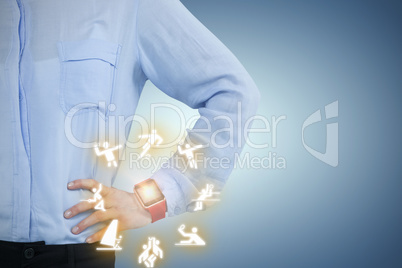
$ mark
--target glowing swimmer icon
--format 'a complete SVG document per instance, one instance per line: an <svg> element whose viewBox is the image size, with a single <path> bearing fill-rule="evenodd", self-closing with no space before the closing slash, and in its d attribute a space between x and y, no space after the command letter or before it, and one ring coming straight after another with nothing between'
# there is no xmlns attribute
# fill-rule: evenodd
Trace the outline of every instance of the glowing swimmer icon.
<svg viewBox="0 0 402 268"><path fill-rule="evenodd" d="M118 220L113 220L109 226L108 227L100 243L101 244L110 247L101 248L97 248L97 250L111 250L115 251L122 250L122 249L119 245L121 241L122 237L123 236L119 236L119 238L116 238L117 230Z"/></svg>
<svg viewBox="0 0 402 268"><path fill-rule="evenodd" d="M152 130L151 133L151 134L140 135L139 138L148 138L147 142L145 144L142 148L143 150L140 155L140 159L141 158L148 152L152 145L153 146L158 146L162 143L163 139L157 133L156 135L156 130Z"/></svg>
<svg viewBox="0 0 402 268"><path fill-rule="evenodd" d="M117 163L114 155L113 152L114 151L122 147L121 145L116 146L111 148L109 148L109 143L107 142L106 141L103 145L104 150L102 151L100 151L98 145L96 145L94 149L97 156L100 156L105 155L106 159L108 162L108 167L111 167L112 163L114 167L117 167Z"/></svg>
<svg viewBox="0 0 402 268"><path fill-rule="evenodd" d="M192 229L192 233L187 233L184 231L185 227L185 226L183 223L179 228L178 230L180 234L184 237L188 237L190 239L181 241L180 242L175 244L177 246L205 246L206 244L204 240L197 234L198 230L196 227L193 227Z"/></svg>
<svg viewBox="0 0 402 268"><path fill-rule="evenodd" d="M147 245L143 244L143 250L144 250L139 257L138 262L139 264L144 263L146 267L154 267L154 263L157 258L158 257L162 259L163 257L163 252L161 248L159 246L160 242L158 239L157 241L155 237L149 237L148 239L148 243Z"/></svg>
<svg viewBox="0 0 402 268"><path fill-rule="evenodd" d="M195 150L204 147L201 145L199 145L192 147L188 144L185 145L185 149L184 149L180 146L183 144L179 144L178 147L178 151L180 154L184 154L187 158L191 169L192 168L197 169L197 164L194 158L194 153L193 151Z"/></svg>

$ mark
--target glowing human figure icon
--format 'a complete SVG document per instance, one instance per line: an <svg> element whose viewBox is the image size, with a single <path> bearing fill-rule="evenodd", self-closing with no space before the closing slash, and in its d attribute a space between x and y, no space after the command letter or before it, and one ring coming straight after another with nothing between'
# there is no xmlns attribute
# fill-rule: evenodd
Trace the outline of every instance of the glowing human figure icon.
<svg viewBox="0 0 402 268"><path fill-rule="evenodd" d="M143 150L140 155L140 159L141 158L148 152L152 145L153 146L159 146L162 142L163 141L162 137L157 134L156 135L156 130L152 130L151 133L151 134L140 135L139 138L148 138L147 142L146 142L142 148Z"/></svg>
<svg viewBox="0 0 402 268"><path fill-rule="evenodd" d="M201 191L201 195L199 197L196 202L196 206L194 210L194 211L198 211L203 210L203 201L206 200L214 194L212 190L213 190L214 186L213 184L207 184L206 188ZM218 200L211 200L214 201L220 201Z"/></svg>
<svg viewBox="0 0 402 268"><path fill-rule="evenodd" d="M101 194L100 193L102 189L102 184L100 184L99 187L99 189L93 188L92 191L94 194L94 195L93 199L88 199L87 201L91 203L93 202L97 202L97 200L101 200L102 198Z"/></svg>
<svg viewBox="0 0 402 268"><path fill-rule="evenodd" d="M197 164L194 158L194 150L204 147L201 145L199 145L192 147L188 144L185 145L185 149L182 148L180 144L178 146L178 151L180 154L184 154L187 158L191 169L192 168L197 169Z"/></svg>
<svg viewBox="0 0 402 268"><path fill-rule="evenodd" d="M91 203L96 202L99 200L101 201L96 205L94 209L96 210L100 210L105 211L104 206L104 200L102 200L102 197L100 193L102 189L102 184L100 184L99 187L99 189L93 188L92 191L94 194L94 195L93 199L88 199L87 201Z"/></svg>
<svg viewBox="0 0 402 268"><path fill-rule="evenodd" d="M201 201L197 201L196 204L196 206L194 210L196 213L196 211L200 211L203 210L203 202Z"/></svg>
<svg viewBox="0 0 402 268"><path fill-rule="evenodd" d="M94 208L95 210L99 210L106 211L104 207L104 200L101 200Z"/></svg>
<svg viewBox="0 0 402 268"><path fill-rule="evenodd" d="M180 234L184 237L188 237L190 239L181 241L180 242L175 244L177 246L205 246L206 244L204 240L197 234L198 230L196 227L193 227L192 229L192 233L187 233L184 231L185 227L185 226L183 223L179 228L178 230Z"/></svg>
<svg viewBox="0 0 402 268"><path fill-rule="evenodd" d="M212 196L213 195L213 191L212 191L214 187L214 185L212 184L207 184L206 188L202 190L200 197L199 196L198 200L204 200Z"/></svg>
<svg viewBox="0 0 402 268"><path fill-rule="evenodd" d="M108 162L108 167L111 167L112 163L114 167L117 167L117 162L116 160L113 152L118 149L122 147L121 145L118 145L114 147L110 148L109 147L109 143L107 142L106 141L103 145L104 150L102 151L100 151L98 145L96 145L94 149L96 153L97 156L100 156L105 155L106 159Z"/></svg>
<svg viewBox="0 0 402 268"><path fill-rule="evenodd" d="M138 262L139 264L144 263L146 267L154 267L154 263L157 257L161 258L162 260L163 256L163 252L161 248L159 246L160 242L158 239L157 241L155 237L149 237L148 239L148 243L147 245L143 244L143 250L144 250L139 257Z"/></svg>
<svg viewBox="0 0 402 268"><path fill-rule="evenodd" d="M113 220L109 226L108 227L100 243L100 244L105 245L110 247L101 248L97 248L97 250L111 250L118 251L123 249L119 246L122 238L122 236L119 236L119 238L116 238L118 222L118 220Z"/></svg>

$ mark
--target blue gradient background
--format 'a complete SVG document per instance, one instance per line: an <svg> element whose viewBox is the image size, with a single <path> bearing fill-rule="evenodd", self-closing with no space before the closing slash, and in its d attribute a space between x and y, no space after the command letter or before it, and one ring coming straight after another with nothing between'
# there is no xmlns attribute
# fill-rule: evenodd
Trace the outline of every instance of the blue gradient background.
<svg viewBox="0 0 402 268"><path fill-rule="evenodd" d="M155 262L157 267L402 267L402 176L401 153L402 27L402 5L400 1L304 1L210 0L198 1L182 0L183 4L233 51L255 80L262 94L262 98L258 113L266 117L286 115L287 119L279 124L277 147L257 150L246 147L245 150L256 156L264 156L270 151L284 157L287 164L286 169L239 169L234 171L226 187L219 205L203 213L187 214L161 221L141 229L123 232L123 251L117 254L116 267L137 267L137 257L148 236L157 236L165 253L165 259ZM301 139L301 126L305 119L315 111L336 100L339 104L339 166L334 168L321 162L309 154L303 147ZM198 227L207 244L205 248L180 248L173 246L180 238L177 229L181 223ZM149 83L144 91L138 113L147 116L150 103L161 102L178 103L157 90ZM326 122L324 121L306 130L306 143L317 149L325 151ZM146 172L135 171L136 179L132 179L133 171L124 163L114 186L130 190L135 181L146 177ZM271 141L271 134L262 134L254 139L260 142ZM190 114L196 112L182 106ZM161 121L170 122L168 116Z"/></svg>

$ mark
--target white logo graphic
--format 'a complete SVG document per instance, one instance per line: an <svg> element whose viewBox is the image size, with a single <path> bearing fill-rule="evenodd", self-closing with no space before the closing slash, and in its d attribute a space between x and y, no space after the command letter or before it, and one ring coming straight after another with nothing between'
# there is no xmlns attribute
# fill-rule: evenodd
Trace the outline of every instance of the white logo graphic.
<svg viewBox="0 0 402 268"><path fill-rule="evenodd" d="M204 190L203 188L199 197L196 201L196 206L194 210L194 212L199 211L204 209L203 205L203 201L212 201L216 202L217 201L221 201L218 199L208 199L213 196L211 195L218 194L220 193L214 192L212 191L214 187L214 185L212 184L207 184L206 188Z"/></svg>
<svg viewBox="0 0 402 268"><path fill-rule="evenodd" d="M116 238L117 230L118 220L113 220L109 226L108 227L100 243L100 244L108 246L111 246L107 248L97 248L97 250L113 250L117 251L118 250L122 250L122 249L119 245L120 241L121 243L122 236L119 236L119 238Z"/></svg>
<svg viewBox="0 0 402 268"><path fill-rule="evenodd" d="M157 257L161 258L162 260L163 256L163 252L159 246L160 242L158 239L157 241L155 237L149 237L148 239L148 243L147 245L143 245L143 250L144 250L139 257L138 262L139 264L144 263L146 267L154 267L154 263Z"/></svg>
<svg viewBox="0 0 402 268"><path fill-rule="evenodd" d="M187 240L179 241L181 242L174 244L177 246L205 246L206 244L204 240L197 234L198 230L196 227L193 227L192 229L192 233L187 233L184 231L185 227L185 226L183 223L179 228L178 230L180 234L184 237L190 238Z"/></svg>
<svg viewBox="0 0 402 268"><path fill-rule="evenodd" d="M327 164L333 167L338 167L338 123L333 123L327 124L326 131L327 131L326 148L325 153L321 153L313 149L306 144L304 138L304 132L305 128L309 126L318 122L322 121L321 111L317 110L304 121L302 128L302 140L304 148L311 154L318 159ZM332 103L325 106L325 118L329 119L338 117L338 100Z"/></svg>
<svg viewBox="0 0 402 268"><path fill-rule="evenodd" d="M195 150L204 147L201 145L199 145L192 147L188 144L187 145L186 143L184 151L181 146L182 145L178 145L178 152L181 154L185 154L189 162L190 166L190 168L194 168L197 169L197 164L194 158L194 153L193 151Z"/></svg>
<svg viewBox="0 0 402 268"><path fill-rule="evenodd" d="M114 151L122 147L121 145L116 146L112 148L109 148L109 143L107 142L106 141L103 145L104 150L102 151L100 151L98 145L96 145L94 149L97 156L105 155L106 159L108 162L108 167L111 167L112 162L115 168L116 166L117 168L117 163L114 156L113 151Z"/></svg>
<svg viewBox="0 0 402 268"><path fill-rule="evenodd" d="M195 206L194 212L203 210L203 205L202 201L197 201L196 204L196 208Z"/></svg>
<svg viewBox="0 0 402 268"><path fill-rule="evenodd" d="M140 159L141 158L148 152L152 145L153 146L158 146L162 143L163 139L157 133L156 135L156 130L152 130L151 133L151 134L140 135L139 138L148 138L147 142L145 144L142 148L143 150L140 155Z"/></svg>
<svg viewBox="0 0 402 268"><path fill-rule="evenodd" d="M98 191L96 188L91 189L93 190L91 191L95 194L94 195L93 199L92 199L85 200L89 202L90 203L96 202L99 200L101 201L96 205L94 209L96 210L100 210L105 211L104 206L104 200L102 200L102 197L100 193L102 189L102 183L101 185L100 183Z"/></svg>

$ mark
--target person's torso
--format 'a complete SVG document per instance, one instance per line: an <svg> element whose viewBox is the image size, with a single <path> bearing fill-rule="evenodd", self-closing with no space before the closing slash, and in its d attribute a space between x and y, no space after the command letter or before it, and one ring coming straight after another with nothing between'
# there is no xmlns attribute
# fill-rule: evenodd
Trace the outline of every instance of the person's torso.
<svg viewBox="0 0 402 268"><path fill-rule="evenodd" d="M119 126L119 117L125 119L134 113L145 79L138 62L136 39L136 17L137 1L123 0L56 1L52 0L31 1L17 0L5 0L0 2L0 118L1 131L0 148L0 240L25 242L44 240L47 244L78 243L84 242L86 237L100 227L93 227L77 236L71 233L71 228L88 215L88 212L68 220L62 216L65 210L91 195L82 191L68 191L66 186L69 181L82 178L93 178L110 187L118 168L108 166L94 152L93 146L107 139L111 145L124 143L130 127ZM123 122L129 125L130 119Z"/></svg>

